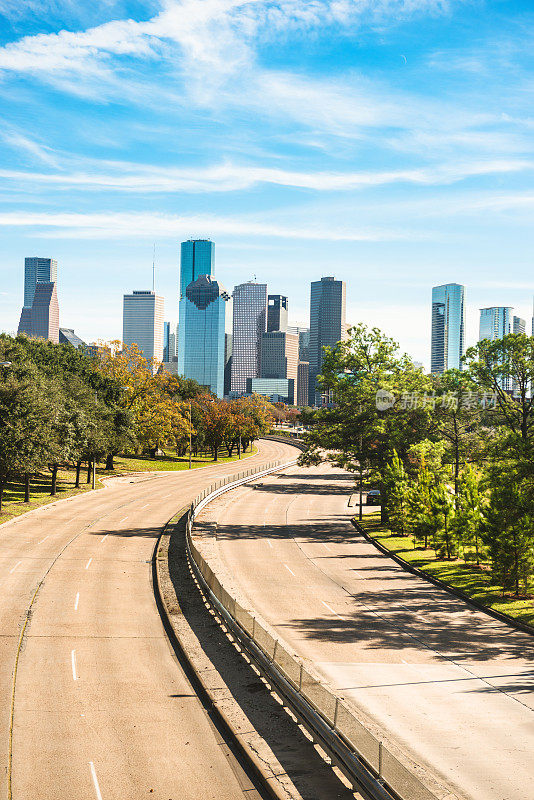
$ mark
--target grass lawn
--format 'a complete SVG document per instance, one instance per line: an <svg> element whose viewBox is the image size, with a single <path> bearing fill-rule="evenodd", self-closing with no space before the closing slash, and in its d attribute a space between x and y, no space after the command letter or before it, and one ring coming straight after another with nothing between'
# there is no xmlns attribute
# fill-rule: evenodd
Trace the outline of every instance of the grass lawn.
<svg viewBox="0 0 534 800"><path fill-rule="evenodd" d="M17 483L9 483L5 485L3 509L0 515L0 524L43 505L91 490L91 484L86 484L87 470L82 468L80 488L75 490L75 468L65 468L58 471L57 494L54 498L50 496L51 474L46 470L33 477L30 486L30 503L24 504L24 485ZM175 471L188 469L189 464L188 457L177 457L167 453L164 457L154 458L139 456L115 458L115 470L105 470L102 465L97 467L97 488L102 488L100 477L118 476L135 472L154 471ZM217 464L222 464L238 460L237 454L232 457L219 457L218 462L214 462L211 456L198 456L192 459L192 469ZM257 453L258 449L254 444L242 456L243 460Z"/></svg>
<svg viewBox="0 0 534 800"><path fill-rule="evenodd" d="M412 536L399 536L381 526L379 511L365 516L361 525L368 535L411 565L423 570L432 577L437 578L451 586L462 591L479 602L524 623L534 625L534 599L502 598L501 589L492 582L491 574L487 568L479 568L475 565L457 560L448 561L438 559L432 549L425 550L418 546L414 551Z"/></svg>

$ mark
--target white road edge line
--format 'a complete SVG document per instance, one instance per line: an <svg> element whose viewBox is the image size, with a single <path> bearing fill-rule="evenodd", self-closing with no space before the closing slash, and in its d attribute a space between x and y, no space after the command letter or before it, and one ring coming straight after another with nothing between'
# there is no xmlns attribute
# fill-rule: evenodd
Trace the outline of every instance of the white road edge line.
<svg viewBox="0 0 534 800"><path fill-rule="evenodd" d="M11 575L12 572L13 573L22 562L23 561L18 561L13 568L9 571Z"/></svg>
<svg viewBox="0 0 534 800"><path fill-rule="evenodd" d="M71 650L71 662L72 666L73 680L75 681L77 680L76 667L76 654L75 650Z"/></svg>
<svg viewBox="0 0 534 800"><path fill-rule="evenodd" d="M321 602L330 612L336 616L341 619L345 619L344 618L332 609L325 601L321 601Z"/></svg>
<svg viewBox="0 0 534 800"><path fill-rule="evenodd" d="M80 593L79 595L79 591L76 595L74 607L74 609L76 612L78 608Z"/></svg>
<svg viewBox="0 0 534 800"><path fill-rule="evenodd" d="M295 574L290 567L286 564L284 564L285 568L294 576L295 576Z"/></svg>
<svg viewBox="0 0 534 800"><path fill-rule="evenodd" d="M93 762L89 762L90 769L93 782L96 795L98 800L102 800L102 797L97 777L95 768Z"/></svg>
<svg viewBox="0 0 534 800"><path fill-rule="evenodd" d="M87 563L85 567L86 571L88 569L92 561L92 556Z"/></svg>
<svg viewBox="0 0 534 800"><path fill-rule="evenodd" d="M49 535L48 535L46 536L45 536L42 540L38 542L39 545L44 542L48 537L49 539Z"/></svg>
<svg viewBox="0 0 534 800"><path fill-rule="evenodd" d="M142 510L146 508L151 504L148 503L146 504L139 509L140 510Z"/></svg>

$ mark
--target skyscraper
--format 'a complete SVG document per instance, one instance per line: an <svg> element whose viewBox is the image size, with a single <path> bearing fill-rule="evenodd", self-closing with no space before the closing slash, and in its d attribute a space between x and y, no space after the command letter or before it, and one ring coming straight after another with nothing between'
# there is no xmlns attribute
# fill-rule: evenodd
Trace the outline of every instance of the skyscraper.
<svg viewBox="0 0 534 800"><path fill-rule="evenodd" d="M288 298L280 295L268 295L267 326L267 332L278 331L286 331L288 327Z"/></svg>
<svg viewBox="0 0 534 800"><path fill-rule="evenodd" d="M317 377L321 372L323 360L323 347L327 346L332 347L346 337L346 324L345 320L346 306L346 287L344 282L329 276L311 283L309 360L310 364L309 385L309 402L312 406L321 404L321 392L317 384Z"/></svg>
<svg viewBox="0 0 534 800"><path fill-rule="evenodd" d="M59 309L56 286L56 282L44 282L40 281L36 283L31 311L31 325L32 331L31 336L39 338L48 339L56 343L59 343Z"/></svg>
<svg viewBox="0 0 534 800"><path fill-rule="evenodd" d="M190 283L194 281L201 275L206 275L213 276L215 267L214 261L215 253L215 244L210 240L195 240L191 239L181 243L180 280L180 290L179 299L185 296L186 290Z"/></svg>
<svg viewBox="0 0 534 800"><path fill-rule="evenodd" d="M76 335L73 329L59 328L59 343L69 344L75 348L86 347L85 343L80 337Z"/></svg>
<svg viewBox="0 0 534 800"><path fill-rule="evenodd" d="M431 373L440 374L449 369L462 369L462 357L464 353L465 331L465 314L464 299L465 289L463 285L453 283L432 287L432 319L431 342Z"/></svg>
<svg viewBox="0 0 534 800"><path fill-rule="evenodd" d="M309 402L309 362L305 361L299 361L298 368L297 395L297 406L307 406Z"/></svg>
<svg viewBox="0 0 534 800"><path fill-rule="evenodd" d="M246 392L247 384L247 378L257 378L261 376L261 335L266 332L267 318L267 285L256 283L251 281L235 287L233 294L233 331L231 381L231 392L241 394Z"/></svg>
<svg viewBox="0 0 534 800"><path fill-rule="evenodd" d="M162 361L166 363L170 362L170 334L171 326L169 321L164 321L163 326L163 354Z"/></svg>
<svg viewBox="0 0 534 800"><path fill-rule="evenodd" d="M526 321L519 317L514 315L512 325L512 333L517 334L525 334L526 330Z"/></svg>
<svg viewBox="0 0 534 800"><path fill-rule="evenodd" d="M229 333L231 322L231 298L222 285L207 275L202 274L186 288L185 296L180 300L180 314L178 360L178 373L196 381L206 387L220 398L224 397L225 379L225 362L228 356L228 340L224 335Z"/></svg>
<svg viewBox="0 0 534 800"><path fill-rule="evenodd" d="M32 306L36 286L37 282L50 282L57 283L57 261L51 258L33 257L26 257L25 262L24 285L24 307L29 308Z"/></svg>
<svg viewBox="0 0 534 800"><path fill-rule="evenodd" d="M57 294L57 262L51 258L27 257L25 261L24 280L24 304L21 314L18 329L19 334L24 333L30 336L49 339L55 342L59 342L59 308Z"/></svg>
<svg viewBox="0 0 534 800"><path fill-rule="evenodd" d="M136 343L147 360L155 359L158 363L163 360L164 298L149 290L134 290L132 294L123 296L123 342L126 347Z"/></svg>
<svg viewBox="0 0 534 800"><path fill-rule="evenodd" d="M502 338L511 332L512 317L511 313L512 307L488 307L480 310L479 341L486 339L493 341Z"/></svg>
<svg viewBox="0 0 534 800"><path fill-rule="evenodd" d="M261 341L261 377L265 379L276 379L285 378L293 381L293 395L289 397L289 403L296 403L296 395L298 388L298 357L299 347L298 336L282 331L271 331L263 334Z"/></svg>

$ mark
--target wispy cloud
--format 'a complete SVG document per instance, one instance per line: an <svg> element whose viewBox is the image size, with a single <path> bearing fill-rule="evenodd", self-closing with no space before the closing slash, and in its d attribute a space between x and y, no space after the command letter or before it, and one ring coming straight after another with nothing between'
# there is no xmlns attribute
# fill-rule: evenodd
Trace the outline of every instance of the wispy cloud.
<svg viewBox="0 0 534 800"><path fill-rule="evenodd" d="M402 241L428 238L424 235L400 229L396 230L378 227L330 226L325 227L293 225L254 219L250 217L228 217L212 215L197 215L183 216L148 213L95 213L89 214L73 213L10 212L0 213L0 227L30 228L34 236L52 236L56 239L65 238L107 239L141 237L158 238L191 236L194 230L196 236L256 236L331 241L363 242Z"/></svg>
<svg viewBox="0 0 534 800"><path fill-rule="evenodd" d="M1 137L5 143L19 151L29 154L34 162L36 160L51 167L59 167L59 160L50 147L41 144L32 139L17 132L6 132Z"/></svg>

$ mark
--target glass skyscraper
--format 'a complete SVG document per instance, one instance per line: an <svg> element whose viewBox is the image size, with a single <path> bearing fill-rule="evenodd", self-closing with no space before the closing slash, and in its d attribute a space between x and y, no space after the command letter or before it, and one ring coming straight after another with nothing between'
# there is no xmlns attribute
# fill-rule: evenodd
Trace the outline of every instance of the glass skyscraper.
<svg viewBox="0 0 534 800"><path fill-rule="evenodd" d="M465 289L463 285L453 283L432 287L432 319L431 342L431 373L440 374L449 369L462 369L462 357L464 353L465 341Z"/></svg>
<svg viewBox="0 0 534 800"><path fill-rule="evenodd" d="M228 354L227 350L228 340L225 335L229 333L231 321L231 298L222 285L207 275L200 275L197 279L189 284L180 302L180 314L178 354L178 373L206 387L219 398L224 397L225 379L225 365Z"/></svg>
<svg viewBox="0 0 534 800"><path fill-rule="evenodd" d="M29 308L32 306L37 282L48 282L57 283L57 261L51 258L31 257L26 257L25 262L24 285L24 307Z"/></svg>
<svg viewBox="0 0 534 800"><path fill-rule="evenodd" d="M288 325L288 298L280 295L268 295L267 329L267 332L282 331L287 331Z"/></svg>
<svg viewBox="0 0 534 800"><path fill-rule="evenodd" d="M231 393L244 394L247 389L247 378L261 378L261 342L262 334L266 332L267 320L267 285L253 282L248 282L235 287L233 295L233 335L231 377Z"/></svg>
<svg viewBox="0 0 534 800"><path fill-rule="evenodd" d="M310 364L309 373L309 402L311 406L321 405L321 392L317 386L317 377L321 372L323 357L323 346L333 347L342 340L346 338L346 287L344 281L337 280L333 277L323 277L319 281L311 282L310 322L309 359Z"/></svg>
<svg viewBox="0 0 534 800"><path fill-rule="evenodd" d="M479 341L487 340L494 341L502 338L512 332L512 311L512 307L488 307L480 310ZM502 389L509 390L513 387L511 377L505 376L498 381ZM514 316L513 321L517 320L522 322L524 321ZM514 330L514 333L520 331Z"/></svg>
<svg viewBox="0 0 534 800"><path fill-rule="evenodd" d="M164 307L164 298L149 290L134 290L132 294L123 296L123 342L126 347L136 343L147 360L154 359L158 362L163 361Z"/></svg>
<svg viewBox="0 0 534 800"><path fill-rule="evenodd" d="M187 287L201 275L206 275L213 276L215 267L215 244L210 240L195 240L191 239L181 243L180 278L180 290L179 299L182 299L185 295Z"/></svg>

